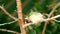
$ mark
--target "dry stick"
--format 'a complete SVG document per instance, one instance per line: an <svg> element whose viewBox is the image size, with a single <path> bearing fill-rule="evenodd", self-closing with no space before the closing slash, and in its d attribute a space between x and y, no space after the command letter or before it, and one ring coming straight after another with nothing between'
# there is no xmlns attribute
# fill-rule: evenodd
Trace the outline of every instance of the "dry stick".
<svg viewBox="0 0 60 34"><path fill-rule="evenodd" d="M50 13L48 17L48 19L49 19L56 9L56 8L60 6L60 1L53 9ZM48 23L48 21L46 21L43 28L42 33L43 34L44 34Z"/></svg>
<svg viewBox="0 0 60 34"><path fill-rule="evenodd" d="M6 11L5 8L4 9L1 5L0 7L4 12L6 14L11 18L15 20L15 21L19 20L13 16Z"/></svg>
<svg viewBox="0 0 60 34"><path fill-rule="evenodd" d="M24 25L23 24L23 28L27 28L25 27L29 26L33 24L38 24L36 23L28 23Z"/></svg>
<svg viewBox="0 0 60 34"><path fill-rule="evenodd" d="M26 34L26 31L23 27L24 24L22 12L22 7L21 0L16 0L17 5L18 17L19 20L18 20L21 32L21 34Z"/></svg>
<svg viewBox="0 0 60 34"><path fill-rule="evenodd" d="M15 23L17 21L10 21L12 22L4 23L0 24L0 26L6 25L9 24Z"/></svg>
<svg viewBox="0 0 60 34"><path fill-rule="evenodd" d="M0 31L8 32L16 34L20 34L21 33L14 31L5 29L1 29L0 27Z"/></svg>

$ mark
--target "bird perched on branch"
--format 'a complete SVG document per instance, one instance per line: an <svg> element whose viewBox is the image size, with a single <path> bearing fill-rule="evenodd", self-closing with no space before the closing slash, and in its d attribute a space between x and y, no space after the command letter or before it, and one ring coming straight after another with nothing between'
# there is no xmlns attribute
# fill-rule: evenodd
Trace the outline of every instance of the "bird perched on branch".
<svg viewBox="0 0 60 34"><path fill-rule="evenodd" d="M42 22L44 18L44 17L41 13L35 12L33 13L29 16L25 18L27 23L33 22L32 23Z"/></svg>

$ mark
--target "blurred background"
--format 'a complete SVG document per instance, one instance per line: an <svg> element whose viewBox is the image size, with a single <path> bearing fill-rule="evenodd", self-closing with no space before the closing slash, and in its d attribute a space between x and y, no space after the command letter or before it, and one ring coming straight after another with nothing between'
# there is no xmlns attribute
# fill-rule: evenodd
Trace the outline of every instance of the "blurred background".
<svg viewBox="0 0 60 34"><path fill-rule="evenodd" d="M50 12L59 1L60 3L60 0L21 0L22 2L22 10L24 18L25 17L30 15L28 14L31 14L33 12L39 12L43 14L43 15L47 14L51 13ZM15 17L18 18L17 11L17 7L16 9L17 5L16 4L16 0L0 0L0 6L2 6L11 14ZM49 22L46 29L45 34L60 34L60 23L55 21L49 21ZM26 34L40 34L42 31L44 24L44 22L40 23L37 24L33 25L32 25L28 27L28 33ZM16 22L14 23L2 26L0 26L0 28L4 29L11 30L15 31L20 32L20 28L19 27L18 22ZM13 21L13 19L12 19L7 15L3 12L4 11L0 9L0 24L5 23L7 23ZM60 7L58 7L55 11L53 15L54 16L60 14ZM5 31L0 31L0 34L12 34L14 33L4 32ZM60 18L57 18L57 20L60 20ZM47 18L46 16L45 18Z"/></svg>

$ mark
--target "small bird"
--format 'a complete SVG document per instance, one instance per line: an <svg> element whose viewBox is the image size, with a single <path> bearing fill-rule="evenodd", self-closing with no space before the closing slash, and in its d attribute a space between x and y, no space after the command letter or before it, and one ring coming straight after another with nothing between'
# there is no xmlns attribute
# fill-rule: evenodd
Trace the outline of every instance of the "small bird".
<svg viewBox="0 0 60 34"><path fill-rule="evenodd" d="M42 22L44 18L44 17L41 13L35 12L29 16L25 18L27 23L33 22L32 23Z"/></svg>

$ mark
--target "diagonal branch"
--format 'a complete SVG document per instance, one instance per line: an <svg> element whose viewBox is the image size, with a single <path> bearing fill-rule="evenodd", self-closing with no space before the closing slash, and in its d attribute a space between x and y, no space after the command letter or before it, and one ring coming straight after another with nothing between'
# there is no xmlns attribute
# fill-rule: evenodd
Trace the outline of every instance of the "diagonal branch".
<svg viewBox="0 0 60 34"><path fill-rule="evenodd" d="M19 20L13 16L6 11L4 7L0 6L0 7L4 12L6 14L11 18L15 20L15 21Z"/></svg>
<svg viewBox="0 0 60 34"><path fill-rule="evenodd" d="M0 31L8 32L16 34L20 34L21 33L14 31L5 29L1 29L0 27Z"/></svg>
<svg viewBox="0 0 60 34"><path fill-rule="evenodd" d="M60 1L52 10L49 15L48 18L49 19L56 9L56 8L60 6ZM44 34L48 23L48 21L46 21L43 28L42 33L43 34Z"/></svg>
<svg viewBox="0 0 60 34"><path fill-rule="evenodd" d="M11 22L0 24L0 26L1 26L14 23L17 21L13 21Z"/></svg>

